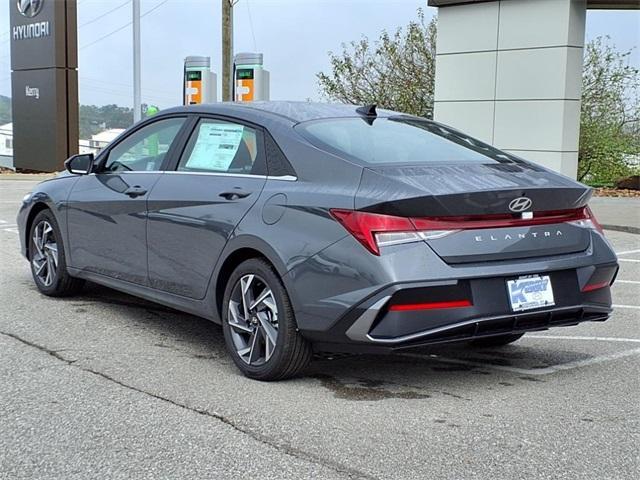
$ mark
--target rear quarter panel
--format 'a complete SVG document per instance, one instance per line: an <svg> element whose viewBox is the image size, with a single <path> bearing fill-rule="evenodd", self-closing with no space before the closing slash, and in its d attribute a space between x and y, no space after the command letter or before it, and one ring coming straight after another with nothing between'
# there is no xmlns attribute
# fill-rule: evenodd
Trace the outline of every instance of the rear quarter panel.
<svg viewBox="0 0 640 480"><path fill-rule="evenodd" d="M295 179L268 178L258 201L238 225L225 250L224 258L245 245L268 245L265 252L282 276L295 308L303 302L295 286L286 284L290 280L285 274L296 266L347 236L347 231L331 217L329 210L333 208L354 209L355 194L360 182L362 168L318 149L309 144L292 129L275 124L267 128L295 170Z"/></svg>

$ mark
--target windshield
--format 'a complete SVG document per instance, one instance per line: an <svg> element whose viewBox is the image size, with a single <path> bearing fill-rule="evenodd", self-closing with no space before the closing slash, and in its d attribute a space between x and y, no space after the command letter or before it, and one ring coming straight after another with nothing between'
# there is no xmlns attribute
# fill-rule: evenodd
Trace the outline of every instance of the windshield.
<svg viewBox="0 0 640 480"><path fill-rule="evenodd" d="M371 119L356 117L348 118L326 119L302 123L297 127L308 140L318 147L337 154L346 154L355 160L369 164L413 164L438 163L475 163L518 162L517 158L447 127L425 120L399 116L395 117Z"/></svg>

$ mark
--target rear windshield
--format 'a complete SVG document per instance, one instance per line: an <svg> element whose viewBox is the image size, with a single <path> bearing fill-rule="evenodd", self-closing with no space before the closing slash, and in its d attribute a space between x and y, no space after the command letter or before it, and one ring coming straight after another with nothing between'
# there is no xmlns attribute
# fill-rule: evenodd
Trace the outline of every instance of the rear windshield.
<svg viewBox="0 0 640 480"><path fill-rule="evenodd" d="M297 128L307 139L319 148L335 153L345 155L365 164L413 164L438 163L478 163L513 162L519 160L514 157L459 132L435 123L410 117L395 117L371 119L356 117L352 118L325 119L298 124Z"/></svg>

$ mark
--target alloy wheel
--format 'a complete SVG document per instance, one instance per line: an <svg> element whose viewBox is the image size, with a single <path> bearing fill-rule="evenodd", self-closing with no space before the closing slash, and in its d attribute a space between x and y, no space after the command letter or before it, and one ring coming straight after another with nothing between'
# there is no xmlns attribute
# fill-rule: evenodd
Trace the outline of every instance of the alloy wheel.
<svg viewBox="0 0 640 480"><path fill-rule="evenodd" d="M53 282L55 278L58 266L58 246L56 241L54 229L48 221L44 220L37 224L33 231L33 236L32 240L35 250L32 254L32 265L36 276L45 287L49 287Z"/></svg>
<svg viewBox="0 0 640 480"><path fill-rule="evenodd" d="M229 300L227 321L229 326L234 346L239 357L247 364L253 366L259 366L269 361L275 350L278 337L278 311L276 302L273 292L266 282L255 274L248 274L241 277L234 287Z"/></svg>

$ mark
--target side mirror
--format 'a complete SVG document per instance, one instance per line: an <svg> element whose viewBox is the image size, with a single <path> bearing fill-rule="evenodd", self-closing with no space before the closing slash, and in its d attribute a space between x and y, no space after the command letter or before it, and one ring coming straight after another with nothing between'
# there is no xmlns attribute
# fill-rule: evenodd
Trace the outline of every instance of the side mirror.
<svg viewBox="0 0 640 480"><path fill-rule="evenodd" d="M77 154L70 157L65 161L64 166L70 173L75 174L85 175L90 173L94 162L94 153L89 153L87 154Z"/></svg>

